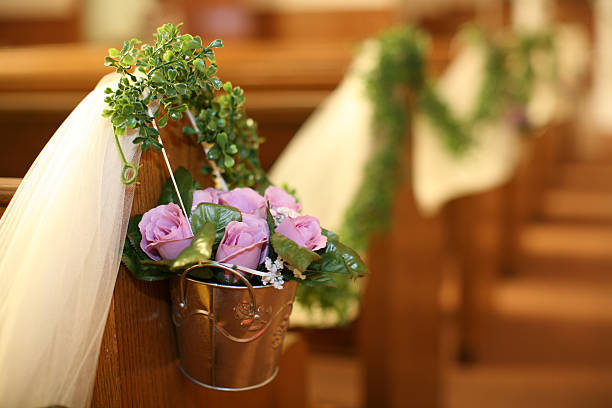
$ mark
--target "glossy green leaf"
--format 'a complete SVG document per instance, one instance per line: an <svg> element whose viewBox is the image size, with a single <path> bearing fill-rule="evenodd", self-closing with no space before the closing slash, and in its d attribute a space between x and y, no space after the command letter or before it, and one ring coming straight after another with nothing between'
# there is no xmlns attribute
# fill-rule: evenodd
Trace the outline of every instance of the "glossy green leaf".
<svg viewBox="0 0 612 408"><path fill-rule="evenodd" d="M234 207L210 203L201 203L194 210L191 215L191 223L193 231L198 231L206 224L214 224L216 232L214 247L218 245L222 238L227 224L232 221L241 221L242 217L240 211Z"/></svg>
<svg viewBox="0 0 612 408"><path fill-rule="evenodd" d="M173 270L182 269L192 265L198 264L210 259L212 255L213 245L215 239L216 233L214 224L210 223L205 223L195 236L190 246L184 249L171 264L171 269Z"/></svg>
<svg viewBox="0 0 612 408"><path fill-rule="evenodd" d="M160 128L162 128L166 126L168 121L168 113L167 113L159 119L157 123Z"/></svg>
<svg viewBox="0 0 612 408"><path fill-rule="evenodd" d="M221 39L216 39L210 43L207 48L219 48L223 47L223 43Z"/></svg>
<svg viewBox="0 0 612 408"><path fill-rule="evenodd" d="M196 69L204 73L206 72L206 66L204 61L200 58L193 60L193 64Z"/></svg>
<svg viewBox="0 0 612 408"><path fill-rule="evenodd" d="M321 256L322 260L314 263L310 266L310 270L326 273L348 274L352 279L366 275L368 272L367 268L357 253L350 248L336 240L328 237L327 244Z"/></svg>
<svg viewBox="0 0 612 408"><path fill-rule="evenodd" d="M304 272L313 262L322 260L320 255L306 248L300 246L290 239L278 233L275 232L270 235L270 243L276 253L292 266L302 272Z"/></svg>

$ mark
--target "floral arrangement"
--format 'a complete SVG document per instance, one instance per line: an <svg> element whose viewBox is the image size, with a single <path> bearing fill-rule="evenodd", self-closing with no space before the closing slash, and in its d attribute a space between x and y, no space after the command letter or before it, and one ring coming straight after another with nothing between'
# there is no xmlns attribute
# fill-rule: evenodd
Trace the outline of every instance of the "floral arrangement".
<svg viewBox="0 0 612 408"><path fill-rule="evenodd" d="M338 276L356 278L367 274L367 269L357 253L340 242L338 235L321 227L318 219L310 215L301 214L302 206L292 195L278 187L271 185L261 167L257 156L259 143L255 122L244 112L245 95L242 90L218 79L214 49L222 47L221 39L204 46L200 37L180 33L180 25L167 24L157 29L155 45L142 44L136 39L126 41L122 49L110 49L105 62L123 76L116 89L106 88L108 108L102 113L112 121L117 145L124 164L121 180L128 185L138 178L138 168L125 160L118 138L132 129L138 129L138 136L132 140L144 150L152 148L163 153L168 163L159 129L186 116L190 124L182 129L185 137L193 137L201 144L206 162L201 172L214 175L216 187L203 188L185 168L178 168L170 177L161 192L158 205L143 214L132 217L129 224L122 260L135 277L149 281L169 278L198 264L189 276L204 282L241 286L239 280L217 267L231 268L239 272L254 285L271 286L281 290L286 280L297 280L305 286L335 286Z"/></svg>
<svg viewBox="0 0 612 408"><path fill-rule="evenodd" d="M204 266L189 275L203 281L225 284L237 284L236 278L213 268L220 265L238 270L255 285L270 285L282 290L285 280L297 280L307 285L334 285L334 274L355 278L365 275L367 270L358 254L340 242L337 235L322 228L317 217L301 214L302 207L293 196L282 189L272 185L267 186L262 194L251 188L245 187L224 191L211 188L202 189L185 168L179 168L173 175L178 184L187 187L180 191L183 203L190 209L187 217L183 214L170 179L162 191L158 205L142 215L135 215L130 221L122 260L137 278L145 280L165 279L194 265Z"/></svg>

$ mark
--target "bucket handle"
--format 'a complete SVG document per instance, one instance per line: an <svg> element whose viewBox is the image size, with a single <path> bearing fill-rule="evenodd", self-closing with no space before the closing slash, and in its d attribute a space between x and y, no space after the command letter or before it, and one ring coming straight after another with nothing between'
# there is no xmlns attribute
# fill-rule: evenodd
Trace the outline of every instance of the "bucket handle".
<svg viewBox="0 0 612 408"><path fill-rule="evenodd" d="M253 286L251 284L241 273L234 269L220 264L211 265L205 264L197 264L188 268L180 275L179 288L179 306L183 309L186 305L186 292L185 279L188 273L196 269L207 266L219 268L231 273L240 280L247 286L248 291L251 301L252 312L253 314L252 318L255 319L260 318L257 314L258 308L255 294Z"/></svg>

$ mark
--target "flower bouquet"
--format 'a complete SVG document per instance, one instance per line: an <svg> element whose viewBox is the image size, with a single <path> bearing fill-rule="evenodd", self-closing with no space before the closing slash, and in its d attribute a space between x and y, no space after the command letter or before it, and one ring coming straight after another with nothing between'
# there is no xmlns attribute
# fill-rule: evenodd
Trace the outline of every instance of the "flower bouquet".
<svg viewBox="0 0 612 408"><path fill-rule="evenodd" d="M214 49L223 46L219 39L204 47L199 37L180 33L180 26L167 24L157 29L155 45L142 45L135 39L126 42L121 50L111 49L105 62L123 76L115 89L107 88L105 116L111 120L124 167L121 177L124 183L131 184L138 178L138 167L125 160L118 137L126 134L145 151L151 148L161 151L170 170L160 131L171 120L180 121L185 115L190 124L182 129L185 136L194 138L202 145L205 164L202 171L213 176L216 187L203 188L187 170L181 167L174 171L161 191L158 205L141 215L133 216L129 222L122 260L137 279L148 280L170 279L174 323L176 327L183 373L198 384L219 389L247 389L263 385L274 377L297 285L334 286L334 276L361 277L368 271L357 253L341 243L337 235L321 227L317 218L301 213L302 206L293 195L269 182L257 159L259 140L254 122L245 115L243 90L218 80Z"/></svg>

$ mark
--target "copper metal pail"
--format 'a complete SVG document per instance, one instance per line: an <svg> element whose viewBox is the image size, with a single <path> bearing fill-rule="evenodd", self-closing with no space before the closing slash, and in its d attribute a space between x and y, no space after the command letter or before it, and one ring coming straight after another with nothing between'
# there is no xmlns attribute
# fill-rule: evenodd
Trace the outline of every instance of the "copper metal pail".
<svg viewBox="0 0 612 408"><path fill-rule="evenodd" d="M189 271L171 280L172 314L177 333L182 373L192 381L202 386L219 390L238 391L256 388L267 384L276 376L283 340L288 324L297 285L295 281L286 282L282 291L271 286L254 287L239 273L229 268L222 268L235 275L248 286L240 287L199 282L186 276Z"/></svg>

